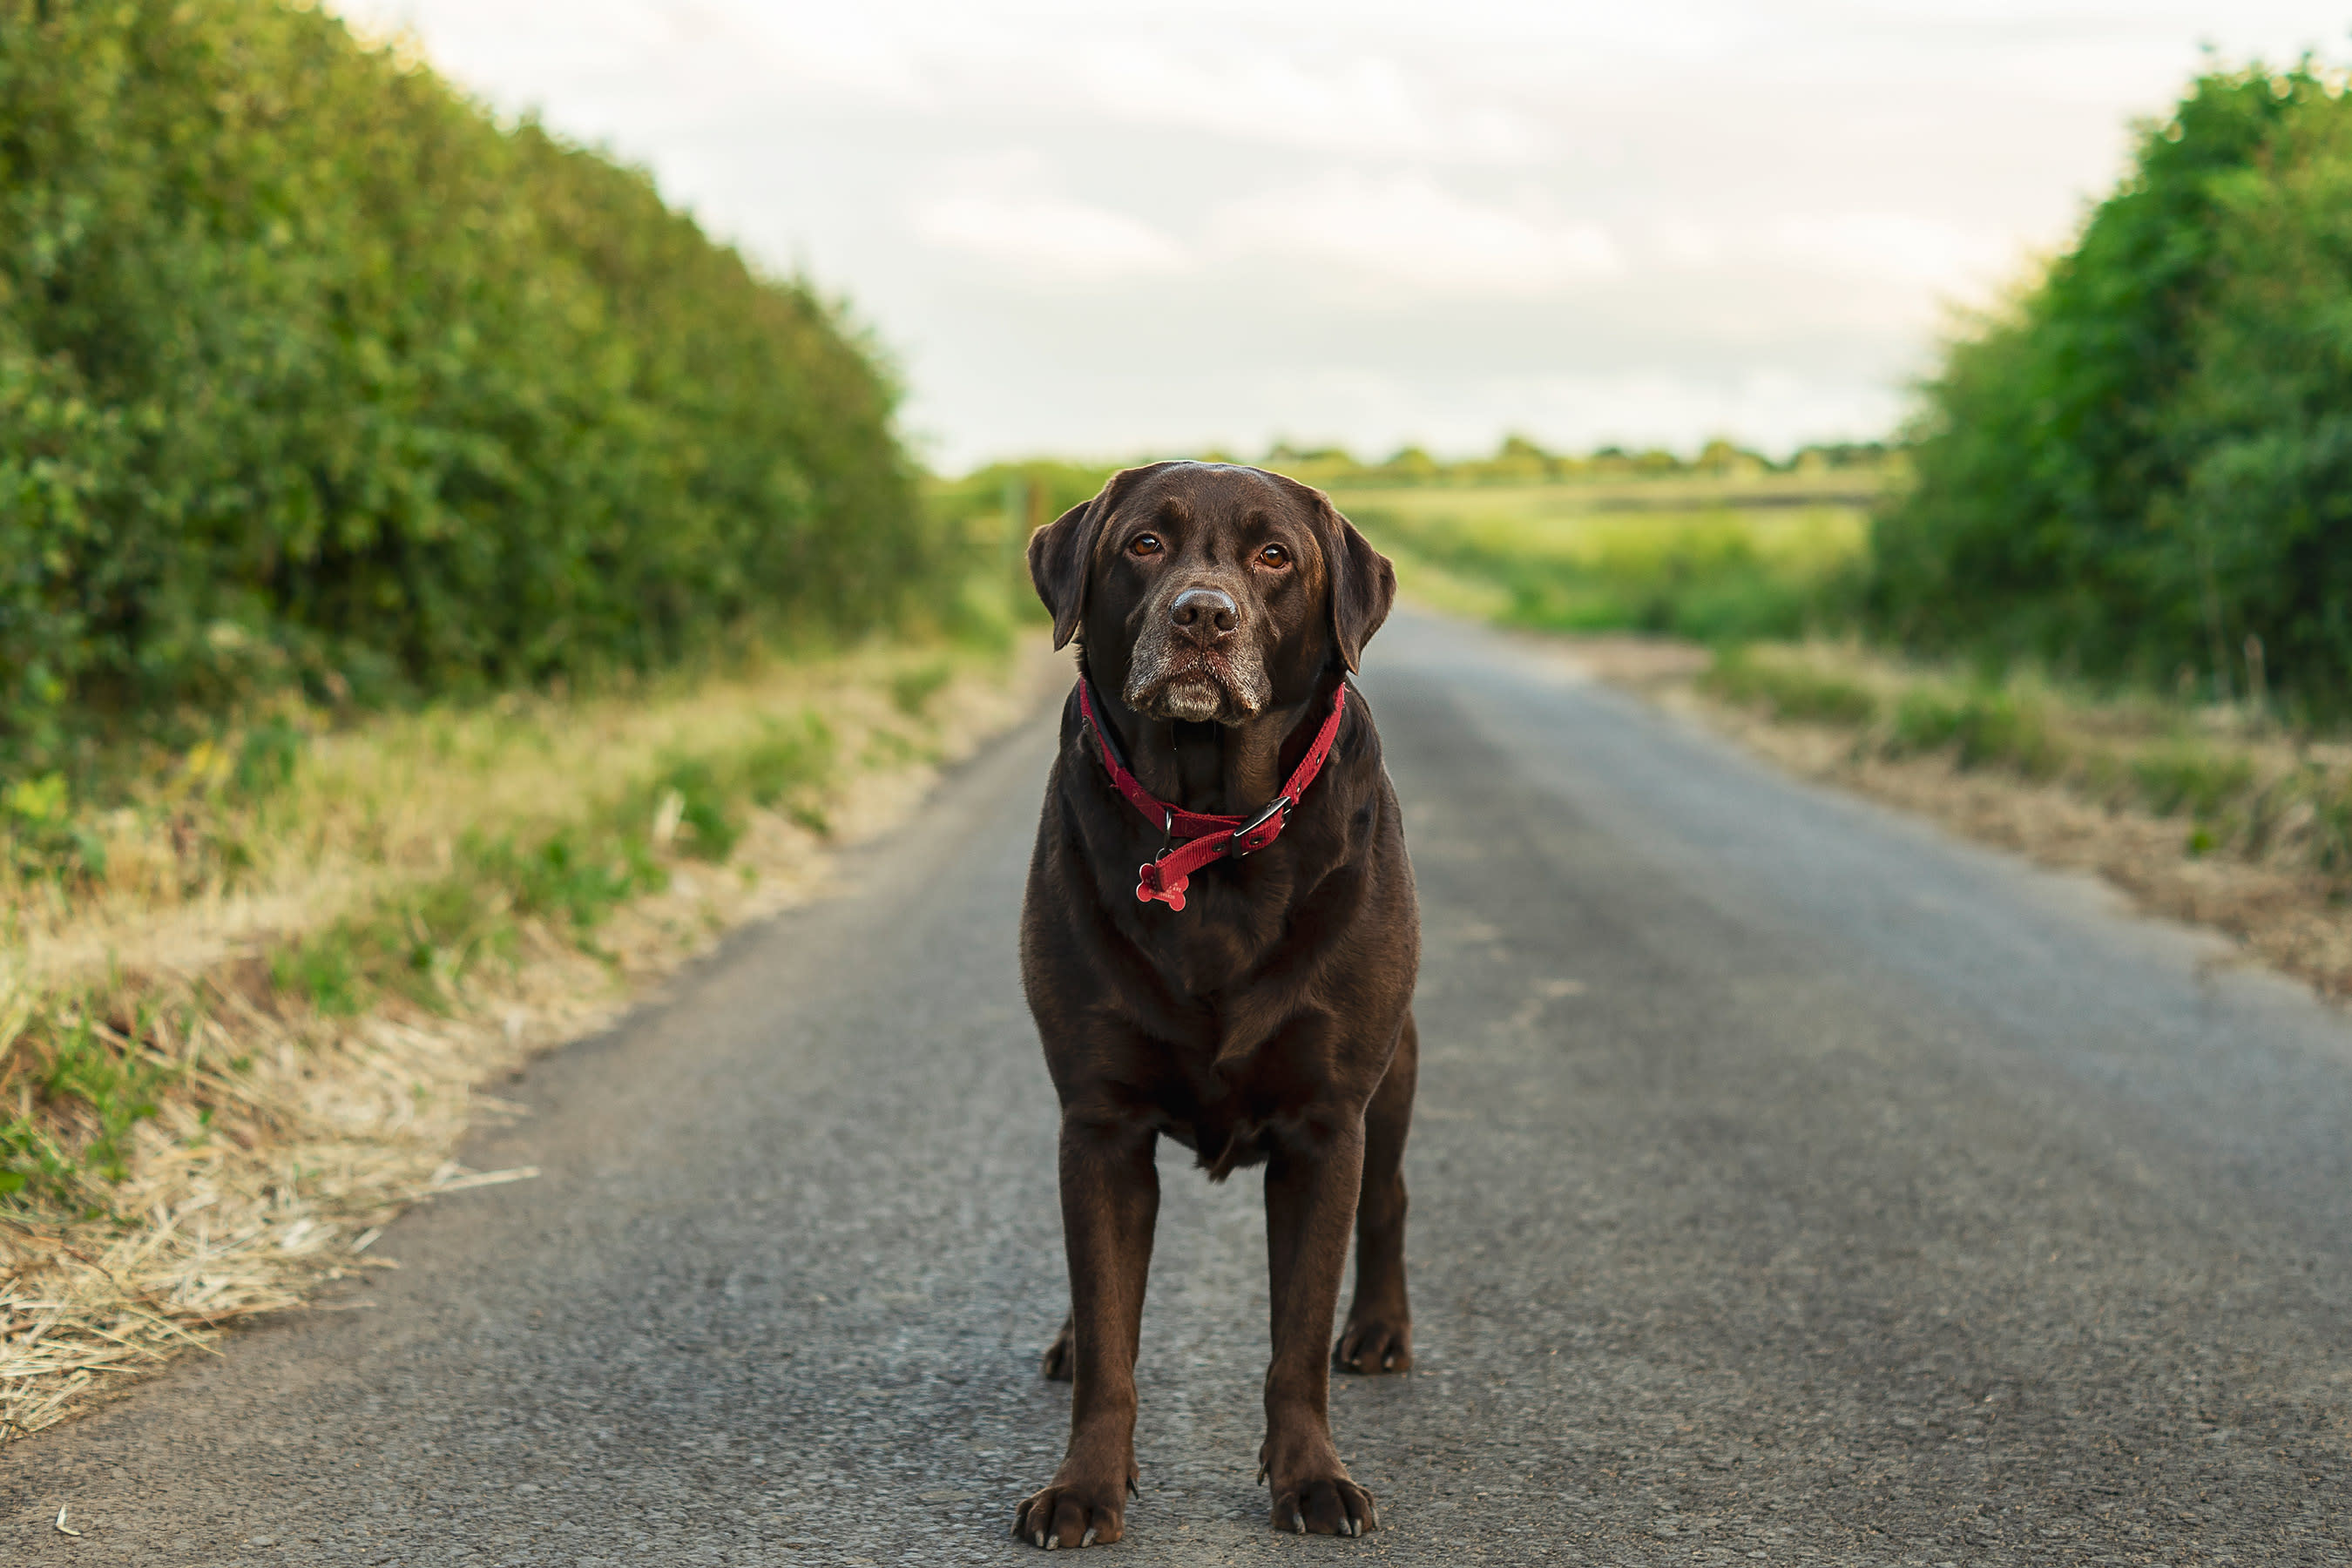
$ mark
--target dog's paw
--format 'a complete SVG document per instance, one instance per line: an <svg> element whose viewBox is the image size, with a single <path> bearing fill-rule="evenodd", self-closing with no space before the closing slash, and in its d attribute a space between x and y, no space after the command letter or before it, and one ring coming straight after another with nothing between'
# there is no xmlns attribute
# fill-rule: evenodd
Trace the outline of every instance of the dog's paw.
<svg viewBox="0 0 2352 1568"><path fill-rule="evenodd" d="M1393 1318L1377 1314L1350 1317L1333 1352L1334 1366L1344 1372L1368 1374L1409 1372L1413 1363L1410 1320L1401 1315Z"/></svg>
<svg viewBox="0 0 2352 1568"><path fill-rule="evenodd" d="M1124 1527L1124 1494L1118 1489L1056 1482L1026 1499L1018 1509L1011 1530L1013 1536L1036 1547L1052 1549L1114 1543L1122 1538Z"/></svg>
<svg viewBox="0 0 2352 1568"><path fill-rule="evenodd" d="M1286 1532L1360 1537L1380 1528L1377 1511L1372 1496L1348 1478L1339 1477L1305 1481L1286 1487L1276 1483L1269 1521L1276 1531Z"/></svg>
<svg viewBox="0 0 2352 1568"><path fill-rule="evenodd" d="M1074 1323L1067 1318L1041 1357L1040 1369L1042 1376L1048 1380L1066 1383L1073 1381L1075 1371Z"/></svg>

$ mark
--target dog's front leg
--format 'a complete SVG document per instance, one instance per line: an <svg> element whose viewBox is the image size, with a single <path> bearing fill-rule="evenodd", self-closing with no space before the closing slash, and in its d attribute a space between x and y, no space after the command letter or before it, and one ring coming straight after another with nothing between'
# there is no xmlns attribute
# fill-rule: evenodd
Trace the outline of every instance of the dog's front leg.
<svg viewBox="0 0 2352 1568"><path fill-rule="evenodd" d="M1267 1434L1261 1453L1262 1474L1271 1485L1273 1525L1276 1530L1356 1536L1378 1527L1373 1500L1351 1480L1339 1457L1328 1425L1329 1345L1345 1257L1360 1185L1366 1143L1361 1109L1308 1118L1302 1129L1276 1142L1268 1161L1265 1181L1271 1290L1273 1354L1265 1386Z"/></svg>
<svg viewBox="0 0 2352 1568"><path fill-rule="evenodd" d="M1134 1372L1159 1195L1154 1132L1066 1109L1060 1136L1059 1172L1072 1309L1075 1362L1071 1435L1065 1459L1051 1483L1020 1505L1013 1532L1035 1545L1069 1547L1118 1542L1123 1535L1125 1500L1137 1481L1132 1437L1138 1407Z"/></svg>

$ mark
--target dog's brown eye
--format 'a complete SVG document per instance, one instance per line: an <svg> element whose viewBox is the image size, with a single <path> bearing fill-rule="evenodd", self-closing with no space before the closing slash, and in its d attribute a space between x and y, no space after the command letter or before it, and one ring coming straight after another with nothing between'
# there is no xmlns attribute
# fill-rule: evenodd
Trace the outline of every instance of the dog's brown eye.
<svg viewBox="0 0 2352 1568"><path fill-rule="evenodd" d="M1139 557L1150 556L1160 552L1163 547L1160 540L1155 535L1144 532L1133 539L1128 547L1130 553Z"/></svg>
<svg viewBox="0 0 2352 1568"><path fill-rule="evenodd" d="M1277 569L1287 565L1290 558L1288 552L1281 544L1269 543L1259 552L1259 560L1267 566Z"/></svg>

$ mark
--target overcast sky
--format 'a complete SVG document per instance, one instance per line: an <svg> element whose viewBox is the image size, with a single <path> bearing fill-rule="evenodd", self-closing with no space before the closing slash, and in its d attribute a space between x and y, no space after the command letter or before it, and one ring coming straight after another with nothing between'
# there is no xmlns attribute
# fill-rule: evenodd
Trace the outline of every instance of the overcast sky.
<svg viewBox="0 0 2352 1568"><path fill-rule="evenodd" d="M505 112L536 108L551 126L652 167L666 193L762 262L846 297L902 368L909 434L944 468L1010 453L1132 454L1335 440L1373 455L1415 440L1447 453L1487 449L1507 429L1575 449L1607 440L1689 447L1718 433L1769 447L1887 432L1953 301L1977 300L2065 238L2122 166L2130 119L2164 112L2212 43L2227 57L2284 59L2307 47L2341 60L2350 9L2276 0L1615 0L1129 4L1122 0L343 0L342 12L370 29L410 28L434 64Z"/></svg>

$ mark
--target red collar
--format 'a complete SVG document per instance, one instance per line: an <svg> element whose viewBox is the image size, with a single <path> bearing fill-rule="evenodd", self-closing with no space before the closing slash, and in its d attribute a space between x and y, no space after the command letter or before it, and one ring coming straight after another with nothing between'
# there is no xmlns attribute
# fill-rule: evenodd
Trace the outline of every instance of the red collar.
<svg viewBox="0 0 2352 1568"><path fill-rule="evenodd" d="M1097 739L1099 756L1114 787L1149 820L1163 829L1163 846L1158 857L1139 867L1137 897L1140 901L1160 900L1181 912L1191 872L1219 858L1240 858L1265 847L1280 837L1289 814L1319 773L1335 742L1342 718L1346 689L1344 679L1334 690L1329 711L1308 751L1275 800L1252 817L1196 813L1162 802L1144 789L1120 761L1111 733L1096 717L1090 697L1090 682L1082 672L1077 689L1082 720ZM1179 836L1190 841L1171 848Z"/></svg>

